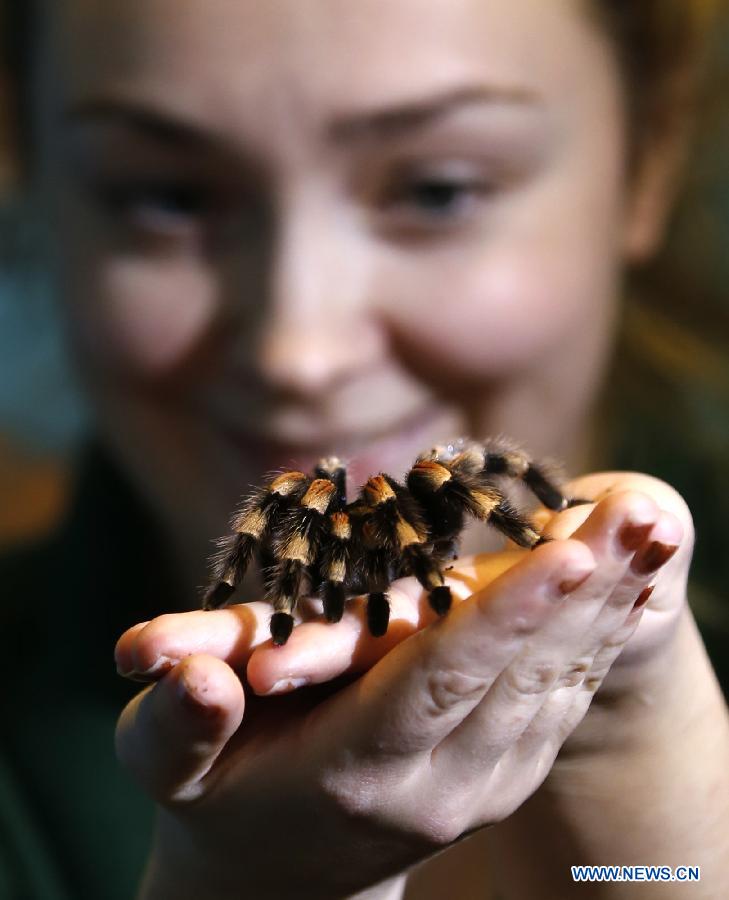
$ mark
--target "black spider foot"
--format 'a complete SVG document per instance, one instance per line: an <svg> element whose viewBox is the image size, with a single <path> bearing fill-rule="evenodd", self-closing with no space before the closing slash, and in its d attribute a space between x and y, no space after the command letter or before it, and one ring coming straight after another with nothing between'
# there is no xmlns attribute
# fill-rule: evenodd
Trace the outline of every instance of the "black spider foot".
<svg viewBox="0 0 729 900"><path fill-rule="evenodd" d="M326 582L323 587L322 594L324 615L327 621L331 623L339 622L342 618L345 604L345 592L341 583Z"/></svg>
<svg viewBox="0 0 729 900"><path fill-rule="evenodd" d="M552 483L540 469L531 463L527 469L523 477L526 485L542 503L547 508L554 511L560 511L566 508L567 504L567 500L556 485Z"/></svg>
<svg viewBox="0 0 729 900"><path fill-rule="evenodd" d="M452 596L449 586L441 585L431 590L428 596L428 600L431 607L439 616L445 615L449 610L452 604Z"/></svg>
<svg viewBox="0 0 729 900"><path fill-rule="evenodd" d="M390 613L389 603L385 592L371 592L367 598L367 621L370 632L374 637L379 637L385 635L388 628Z"/></svg>
<svg viewBox="0 0 729 900"><path fill-rule="evenodd" d="M294 619L290 614L283 612L275 612L272 616L270 622L270 631L272 639L274 645L281 646L286 643L292 632L294 624Z"/></svg>
<svg viewBox="0 0 729 900"><path fill-rule="evenodd" d="M235 588L230 584L224 581L220 581L204 596L203 607L206 610L212 610L220 608L226 604L235 591Z"/></svg>
<svg viewBox="0 0 729 900"><path fill-rule="evenodd" d="M546 535L541 535L537 541L532 545L531 549L535 549L537 547L547 543L551 542L555 539Z"/></svg>
<svg viewBox="0 0 729 900"><path fill-rule="evenodd" d="M576 507L582 505L591 504L596 501L588 499L580 498L572 498L567 501L565 508L571 508Z"/></svg>

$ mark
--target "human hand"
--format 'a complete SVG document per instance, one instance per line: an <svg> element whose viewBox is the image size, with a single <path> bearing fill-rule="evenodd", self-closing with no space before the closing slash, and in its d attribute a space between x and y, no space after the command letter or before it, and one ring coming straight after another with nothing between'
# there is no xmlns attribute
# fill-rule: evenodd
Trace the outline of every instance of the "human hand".
<svg viewBox="0 0 729 900"><path fill-rule="evenodd" d="M654 588L647 599L646 613L620 655L619 662L621 666L633 665L651 658L660 653L673 631L686 604L686 589L694 542L694 532L691 514L681 496L666 483L650 476L638 473L609 472L588 475L571 482L568 489L570 495L590 498L595 502L580 505L556 514L543 509L535 516L544 535L557 539L564 539L572 536L593 511L594 503L619 492L636 491L651 497L661 510L672 515L679 528L662 535L654 531L645 547L655 562L659 561L662 551L653 544L656 539L665 541L681 540L676 553L666 559L653 583ZM613 668L610 681L614 683L616 673Z"/></svg>
<svg viewBox="0 0 729 900"><path fill-rule="evenodd" d="M121 669L168 674L132 702L119 720L119 754L141 783L165 806L155 858L159 877L215 885L215 895L225 896L245 881L254 896L342 896L400 870L470 830L506 818L540 785L567 736L581 720L604 676L643 616L633 605L656 573L639 571L654 541L675 546L682 537L682 523L643 493L623 493L617 476L601 476L616 490L595 506L565 512L548 525L552 531L584 518L570 540L551 542L529 553L508 552L460 564L450 575L454 593L471 596L430 628L418 631L431 618L415 583L407 578L393 588L393 621L386 639L370 639L356 602L337 626L311 620L299 626L285 648L273 648L267 640L268 607L260 604L164 617L130 630L120 641L117 656ZM249 693L291 690L301 678L314 685L368 669L355 683L326 685L286 697L255 698ZM638 657L661 643L640 637ZM246 690L236 673L246 674Z"/></svg>

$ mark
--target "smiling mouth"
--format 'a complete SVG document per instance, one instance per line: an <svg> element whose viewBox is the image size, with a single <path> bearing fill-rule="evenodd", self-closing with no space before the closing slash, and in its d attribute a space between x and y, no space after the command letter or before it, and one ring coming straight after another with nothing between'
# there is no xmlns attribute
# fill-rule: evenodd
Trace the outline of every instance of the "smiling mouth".
<svg viewBox="0 0 729 900"><path fill-rule="evenodd" d="M330 436L310 441L285 439L280 436L245 428L223 426L223 432L239 453L244 453L259 471L281 468L291 468L310 471L321 457L335 455L343 459L356 479L367 477L409 452L415 455L437 440L443 440L453 437L438 430L444 418L443 411L433 406L428 406L394 424L369 432L357 434L333 432Z"/></svg>

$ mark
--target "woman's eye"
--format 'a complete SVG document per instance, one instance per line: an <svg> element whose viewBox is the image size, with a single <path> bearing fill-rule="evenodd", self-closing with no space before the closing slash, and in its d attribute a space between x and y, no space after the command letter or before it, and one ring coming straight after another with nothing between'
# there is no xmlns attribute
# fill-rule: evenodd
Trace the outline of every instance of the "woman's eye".
<svg viewBox="0 0 729 900"><path fill-rule="evenodd" d="M380 198L379 209L394 226L430 229L444 228L468 223L479 211L484 201L493 191L493 184L484 177L470 173L457 174L453 173L439 174L435 173L431 175L398 176L386 187Z"/></svg>
<svg viewBox="0 0 729 900"><path fill-rule="evenodd" d="M196 185L157 183L125 183L104 185L96 192L105 211L114 218L133 227L159 233L174 233L194 227L210 212L211 202L205 190Z"/></svg>
<svg viewBox="0 0 729 900"><path fill-rule="evenodd" d="M469 182L459 182L432 179L415 182L407 187L403 192L401 198L402 202L408 202L414 207L428 213L439 214L450 213L460 210L465 203L472 199L477 186Z"/></svg>

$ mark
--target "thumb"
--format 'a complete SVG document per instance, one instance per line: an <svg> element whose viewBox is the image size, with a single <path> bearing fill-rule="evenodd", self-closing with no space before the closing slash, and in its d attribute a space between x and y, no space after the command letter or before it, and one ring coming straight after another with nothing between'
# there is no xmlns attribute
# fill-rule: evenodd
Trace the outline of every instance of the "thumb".
<svg viewBox="0 0 729 900"><path fill-rule="evenodd" d="M160 681L135 697L124 710L117 725L116 736L117 753L122 763L145 790L158 801L165 802L194 799L202 792L202 780L242 721L244 706L244 693L239 679L228 665L215 657L200 654L185 658Z"/></svg>

